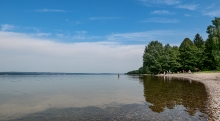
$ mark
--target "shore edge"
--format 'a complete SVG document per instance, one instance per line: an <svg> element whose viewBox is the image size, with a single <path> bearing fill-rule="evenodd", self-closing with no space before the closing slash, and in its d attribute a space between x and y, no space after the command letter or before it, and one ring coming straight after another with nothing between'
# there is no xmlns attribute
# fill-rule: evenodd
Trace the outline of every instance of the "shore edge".
<svg viewBox="0 0 220 121"><path fill-rule="evenodd" d="M220 73L199 73L189 74L186 73L182 74L169 74L163 75L165 74L155 75L158 76L164 76L168 77L183 78L189 79L191 80L200 82L204 84L206 88L206 90L208 94L208 113L209 117L208 120L211 121L220 121Z"/></svg>

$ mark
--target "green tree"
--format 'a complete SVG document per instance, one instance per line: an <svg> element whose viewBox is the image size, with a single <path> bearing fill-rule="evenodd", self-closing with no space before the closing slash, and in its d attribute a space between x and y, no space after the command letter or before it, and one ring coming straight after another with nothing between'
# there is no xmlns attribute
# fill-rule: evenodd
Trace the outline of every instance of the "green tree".
<svg viewBox="0 0 220 121"><path fill-rule="evenodd" d="M162 66L161 62L163 53L163 47L162 43L161 43L157 41L152 41L148 44L149 45L145 47L145 49L143 57L143 64L144 72L150 72L156 74L162 71Z"/></svg>
<svg viewBox="0 0 220 121"><path fill-rule="evenodd" d="M197 64L199 61L200 60L196 57L198 50L197 48L189 38L185 38L183 42L181 44L179 49L180 53L180 60L182 67L182 69L187 70L194 70L194 67L195 69L198 65Z"/></svg>
<svg viewBox="0 0 220 121"><path fill-rule="evenodd" d="M180 60L180 54L178 46L173 46L171 49L171 55L170 64L171 68L169 69L173 72L177 72L181 67Z"/></svg>
<svg viewBox="0 0 220 121"><path fill-rule="evenodd" d="M205 43L201 36L197 33L195 36L194 40L193 41L194 45L196 46L198 50L194 56L196 56L196 58L200 61L197 61L197 68L202 69L205 67L203 66L205 58L204 53L205 47Z"/></svg>
<svg viewBox="0 0 220 121"><path fill-rule="evenodd" d="M139 74L139 70L132 70L134 71L130 71L125 74Z"/></svg>
<svg viewBox="0 0 220 121"><path fill-rule="evenodd" d="M205 51L206 59L204 63L207 69L220 69L220 18L215 18L212 22L213 25L209 25L207 28L208 38L205 43Z"/></svg>
<svg viewBox="0 0 220 121"><path fill-rule="evenodd" d="M213 44L211 39L207 39L205 42L205 48L204 53L205 53L204 68L207 70L211 70L215 69L215 62L214 57L212 53L213 46L212 48L212 46Z"/></svg>
<svg viewBox="0 0 220 121"><path fill-rule="evenodd" d="M167 43L164 47L164 51L162 57L162 63L161 61L162 65L162 69L165 71L168 71L169 70L173 72L176 72L180 67L181 66L179 62L179 51L177 46L172 47L168 44Z"/></svg>
<svg viewBox="0 0 220 121"><path fill-rule="evenodd" d="M194 45L198 48L204 49L205 47L205 43L201 36L197 33L195 36L194 40L193 41Z"/></svg>
<svg viewBox="0 0 220 121"><path fill-rule="evenodd" d="M162 63L162 67L163 71L167 71L170 70L171 66L171 64L172 52L171 54L172 49L171 51L172 47L168 44L167 43L164 47L164 49L161 62Z"/></svg>
<svg viewBox="0 0 220 121"><path fill-rule="evenodd" d="M140 74L144 74L143 67L140 67L138 70L139 75Z"/></svg>

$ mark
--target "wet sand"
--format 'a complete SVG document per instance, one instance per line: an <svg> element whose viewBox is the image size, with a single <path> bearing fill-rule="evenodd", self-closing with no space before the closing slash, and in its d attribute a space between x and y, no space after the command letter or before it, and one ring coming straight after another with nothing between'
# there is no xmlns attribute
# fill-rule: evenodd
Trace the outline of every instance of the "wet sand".
<svg viewBox="0 0 220 121"><path fill-rule="evenodd" d="M210 115L209 120L212 121L220 121L220 73L195 73L191 74L186 73L182 74L168 74L164 75L162 74L157 76L175 77L180 78L186 78L192 80L198 81L203 83L205 86L209 96L208 99L208 114Z"/></svg>

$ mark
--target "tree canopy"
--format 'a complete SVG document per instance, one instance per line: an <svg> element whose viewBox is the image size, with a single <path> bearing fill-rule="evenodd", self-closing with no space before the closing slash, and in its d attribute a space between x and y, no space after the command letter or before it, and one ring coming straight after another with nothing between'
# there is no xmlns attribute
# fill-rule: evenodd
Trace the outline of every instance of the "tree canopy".
<svg viewBox="0 0 220 121"><path fill-rule="evenodd" d="M156 74L164 72L176 72L184 70L186 71L190 70L194 71L195 70L220 70L220 18L214 18L216 19L212 20L212 25L207 26L207 31L208 37L205 42L202 37L197 33L192 42L189 38L185 38L182 42L179 47L177 46L171 46L168 44L164 45L160 42L156 40L157 41L151 41L145 48L143 56L143 66L136 70L128 72L128 74L143 74L147 73Z"/></svg>
<svg viewBox="0 0 220 121"><path fill-rule="evenodd" d="M197 53L198 49L197 48L194 44L189 38L185 38L181 44L179 48L180 56L180 62L182 66L180 67L184 70L192 70L197 67L197 63L200 61L197 57Z"/></svg>
<svg viewBox="0 0 220 121"><path fill-rule="evenodd" d="M207 69L220 69L220 18L215 18L212 22L213 25L210 25L207 27L207 31L206 31L208 35L208 38L205 43L205 52L206 58L205 63L207 66L208 64Z"/></svg>
<svg viewBox="0 0 220 121"><path fill-rule="evenodd" d="M143 67L147 73L149 71L153 73L157 73L161 71L162 71L162 66L161 64L163 52L163 47L162 43L161 43L157 41L152 41L147 45L149 46L146 46L143 57Z"/></svg>

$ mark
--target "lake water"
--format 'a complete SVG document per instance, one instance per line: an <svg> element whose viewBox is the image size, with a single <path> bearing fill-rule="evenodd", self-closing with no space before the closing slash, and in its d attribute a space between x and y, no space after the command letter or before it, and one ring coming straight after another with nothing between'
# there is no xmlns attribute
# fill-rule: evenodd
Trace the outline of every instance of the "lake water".
<svg viewBox="0 0 220 121"><path fill-rule="evenodd" d="M207 96L204 85L198 82L188 80L166 77L144 76L138 76L120 75L119 79L117 75L110 75L105 75L0 75L0 120L23 121L48 120L46 121L63 120L85 120L85 121L89 120L93 121L102 120L108 121L117 120L123 121L134 120L142 121L175 120L189 121L200 120L207 120L206 108Z"/></svg>

